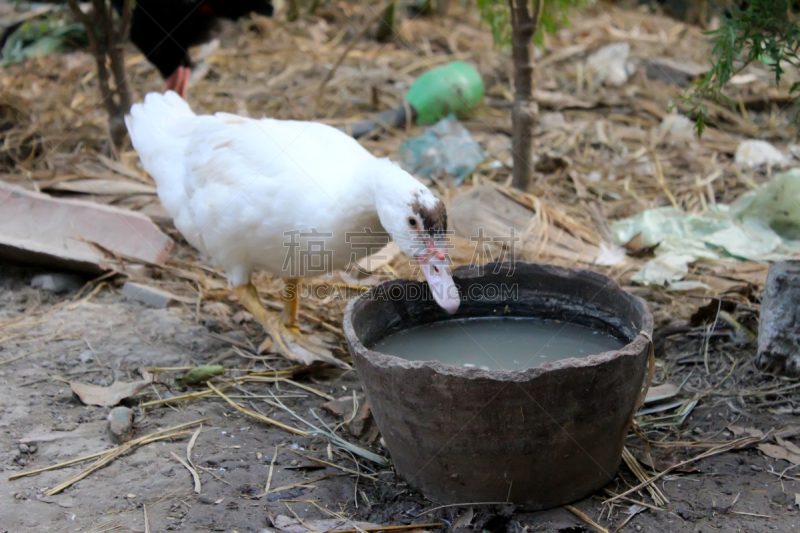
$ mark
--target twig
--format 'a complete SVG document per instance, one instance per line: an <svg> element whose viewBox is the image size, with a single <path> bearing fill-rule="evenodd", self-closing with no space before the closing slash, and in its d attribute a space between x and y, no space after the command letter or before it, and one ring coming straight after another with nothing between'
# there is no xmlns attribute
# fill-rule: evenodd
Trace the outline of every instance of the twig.
<svg viewBox="0 0 800 533"><path fill-rule="evenodd" d="M623 497L619 499L621 499L640 506L645 507L649 509L662 512L666 512L665 510L650 504L631 498L627 497ZM608 489L603 489L607 494L613 497L618 495L612 491Z"/></svg>
<svg viewBox="0 0 800 533"><path fill-rule="evenodd" d="M278 448L276 444L273 457L270 463L270 467L268 475L268 479L265 488L264 493L269 494L274 471L274 467L275 463L278 453Z"/></svg>
<svg viewBox="0 0 800 533"><path fill-rule="evenodd" d="M754 513L735 511L732 512L735 514L764 518L772 518L771 516Z"/></svg>
<svg viewBox="0 0 800 533"><path fill-rule="evenodd" d="M141 404L140 407L146 407L170 403L190 400L214 394L214 391L210 390L204 390L206 391L195 392L167 398L146 402ZM232 385L226 383L219 388L224 391L232 387Z"/></svg>
<svg viewBox="0 0 800 533"><path fill-rule="evenodd" d="M171 434L165 437L158 437L166 433L181 430L184 428L198 424L208 420L208 417L195 421L182 424L158 431L131 441L121 446L55 465L13 475L8 478L9 481L38 474L44 472L63 468L113 453L124 446L133 446L150 443L156 439L165 438L170 438L175 436Z"/></svg>
<svg viewBox="0 0 800 533"><path fill-rule="evenodd" d="M328 83L333 77L336 71L356 44L362 42L363 38L374 24L382 17L385 10L396 1L394 0L386 0L367 21L359 32L350 42L321 82L317 92L321 94Z"/></svg>
<svg viewBox="0 0 800 533"><path fill-rule="evenodd" d="M390 482L375 477L368 474L360 473L354 470L326 461L309 456L301 453L295 450L289 449L289 450L298 455L312 461L345 471L354 475L358 475L366 477L375 481L382 482L382 483L391 484Z"/></svg>
<svg viewBox="0 0 800 533"><path fill-rule="evenodd" d="M601 533L609 533L608 530L604 528L595 522L585 514L581 511L574 507L570 505L566 505L565 508L573 513L583 520L592 527Z"/></svg>
<svg viewBox="0 0 800 533"><path fill-rule="evenodd" d="M132 441L124 444L115 449L110 453L100 458L85 469L68 480L47 491L45 496L52 496L59 493L79 481L83 479L95 471L110 463L127 452L140 445L185 435L189 432L187 431L179 431L174 433L170 433L135 443Z"/></svg>
<svg viewBox="0 0 800 533"><path fill-rule="evenodd" d="M202 429L202 423L192 436L187 446L186 455L187 461L192 465L191 454L192 450L197 439Z"/></svg>
<svg viewBox="0 0 800 533"><path fill-rule="evenodd" d="M326 474L326 475L292 484L275 488L269 491L267 491L263 494L256 497L259 498L267 495L272 493L276 493L280 492L294 488L311 484L315 482L321 481L330 477L330 474Z"/></svg>
<svg viewBox="0 0 800 533"><path fill-rule="evenodd" d="M206 384L218 395L225 400L236 409L245 414L263 422L274 425L294 434L302 436L308 436L309 434L304 431L284 424L258 413L244 408L234 402L226 396L210 382Z"/></svg>
<svg viewBox="0 0 800 533"><path fill-rule="evenodd" d="M194 490L198 495L201 491L201 485L199 477L196 470L186 461L180 457L172 451L169 453L190 472L194 481Z"/></svg>
<svg viewBox="0 0 800 533"><path fill-rule="evenodd" d="M735 449L742 448L766 440L770 435L768 434L762 437L746 437L732 441L722 446L708 450L694 457L671 466L645 481L623 493L606 500L605 504L622 498L642 489L653 483L670 472L676 469L696 461Z"/></svg>
<svg viewBox="0 0 800 533"><path fill-rule="evenodd" d="M441 509L455 507L471 506L486 505L507 505L507 502L467 502L463 503L459 503L443 505L435 507L420 514L422 515L427 514L437 511Z"/></svg>
<svg viewBox="0 0 800 533"><path fill-rule="evenodd" d="M150 533L149 521L147 511L146 504L143 504L144 519L145 533Z"/></svg>
<svg viewBox="0 0 800 533"><path fill-rule="evenodd" d="M648 481L649 477L639 464L637 459L631 454L627 447L623 447L623 458L625 462L640 482ZM657 486L649 485L647 489L656 504L662 506L670 502L667 497L659 490Z"/></svg>
<svg viewBox="0 0 800 533"><path fill-rule="evenodd" d="M230 486L232 484L228 482L220 477L210 470L202 466L198 465L197 467L210 475L215 478L219 481Z"/></svg>

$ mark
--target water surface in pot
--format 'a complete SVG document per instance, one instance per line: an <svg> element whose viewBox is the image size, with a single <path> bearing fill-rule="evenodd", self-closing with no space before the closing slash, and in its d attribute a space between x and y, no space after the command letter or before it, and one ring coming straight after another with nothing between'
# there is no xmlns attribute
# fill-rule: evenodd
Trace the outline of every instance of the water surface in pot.
<svg viewBox="0 0 800 533"><path fill-rule="evenodd" d="M437 361L449 365L481 368L485 370L515 370L534 367L546 362L575 357L582 357L620 349L627 343L608 333L575 323L526 317L474 317L447 320L423 324L398 331L381 339L371 349L412 361Z"/></svg>

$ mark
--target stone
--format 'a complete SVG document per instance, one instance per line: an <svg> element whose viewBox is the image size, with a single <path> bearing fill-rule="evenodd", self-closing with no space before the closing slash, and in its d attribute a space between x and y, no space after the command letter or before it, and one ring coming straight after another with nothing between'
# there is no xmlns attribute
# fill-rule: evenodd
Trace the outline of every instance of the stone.
<svg viewBox="0 0 800 533"><path fill-rule="evenodd" d="M800 260L777 262L770 266L760 312L757 364L764 370L792 376L800 376Z"/></svg>
<svg viewBox="0 0 800 533"><path fill-rule="evenodd" d="M132 300L138 301L150 307L161 309L166 308L169 303L176 299L176 296L166 291L143 284L129 281L123 285L122 294L126 297Z"/></svg>
<svg viewBox="0 0 800 533"><path fill-rule="evenodd" d="M76 271L92 275L98 275L114 268L115 261L109 259L103 248L115 255L148 264L163 265L173 245L172 239L164 233L144 214L91 201L53 197L46 194L27 190L17 185L0 182L0 193L5 198L0 215L0 258L24 264L39 265L49 269Z"/></svg>
<svg viewBox="0 0 800 533"><path fill-rule="evenodd" d="M322 409L331 414L336 416L348 418L353 413L354 403L352 395L329 401L321 405ZM357 394L356 401L358 405L362 404L364 401L364 394Z"/></svg>
<svg viewBox="0 0 800 533"><path fill-rule="evenodd" d="M79 355L79 359L82 363L86 363L94 360L94 355L92 351L88 349L87 350L83 350Z"/></svg>
<svg viewBox="0 0 800 533"><path fill-rule="evenodd" d="M30 283L32 287L37 288L58 294L75 291L81 288L85 283L83 278L79 275L67 273L47 273L34 276Z"/></svg>
<svg viewBox="0 0 800 533"><path fill-rule="evenodd" d="M373 423L373 419L371 409L368 401L363 400L359 405L356 415L352 421L348 424L348 428L351 434L356 437L359 438L363 437L370 429Z"/></svg>
<svg viewBox="0 0 800 533"><path fill-rule="evenodd" d="M109 412L108 419L108 427L110 436L115 443L120 444L131 440L133 433L134 414L132 410L126 407L121 406L113 409Z"/></svg>
<svg viewBox="0 0 800 533"><path fill-rule="evenodd" d="M657 57L649 59L645 63L645 70L648 78L676 85L680 87L688 87L694 81L707 72L708 67L688 61L679 61L671 58L663 57Z"/></svg>
<svg viewBox="0 0 800 533"><path fill-rule="evenodd" d="M684 115L677 113L678 114L669 115L664 118L659 129L662 133L666 130L668 134L675 138L692 140L696 136L695 131L695 122Z"/></svg>

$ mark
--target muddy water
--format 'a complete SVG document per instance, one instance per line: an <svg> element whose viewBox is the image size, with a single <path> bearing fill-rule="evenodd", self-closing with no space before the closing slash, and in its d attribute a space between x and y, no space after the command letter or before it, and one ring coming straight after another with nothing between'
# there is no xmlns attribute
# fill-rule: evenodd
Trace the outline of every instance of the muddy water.
<svg viewBox="0 0 800 533"><path fill-rule="evenodd" d="M448 320L426 324L395 332L380 341L371 349L413 361L438 361L445 364L468 367L472 366L488 370L512 370L533 367L549 361L555 361L572 357L582 357L622 348L626 343L616 337L581 325L549 320L526 318L493 317Z"/></svg>

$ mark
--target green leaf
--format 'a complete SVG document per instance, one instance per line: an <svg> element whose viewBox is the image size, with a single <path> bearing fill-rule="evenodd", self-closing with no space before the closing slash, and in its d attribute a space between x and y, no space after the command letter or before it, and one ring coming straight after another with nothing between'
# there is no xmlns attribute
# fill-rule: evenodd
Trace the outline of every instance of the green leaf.
<svg viewBox="0 0 800 533"><path fill-rule="evenodd" d="M477 6L484 22L489 25L495 45L502 47L508 47L511 43L511 16L508 0L476 0ZM534 38L536 45L542 45L545 33L554 33L559 29L568 25L568 16L571 9L580 7L593 2L595 0L542 0L543 6L539 28ZM538 0L530 0L532 6Z"/></svg>
<svg viewBox="0 0 800 533"><path fill-rule="evenodd" d="M800 24L796 13L790 13L790 9L800 7L800 0L751 0L744 9L732 2L728 9L728 15L724 17L718 29L707 33L712 44L712 68L684 99L692 105L692 111L698 115L697 131L701 135L705 124L699 121L708 117L705 106L701 106L702 100L710 100L716 103L725 101L730 105L730 101L722 92L731 78L752 62L759 61L771 70L775 78L775 84L779 85L787 64L796 69L798 65L797 51L800 47ZM795 93L797 86L792 86L791 93Z"/></svg>

